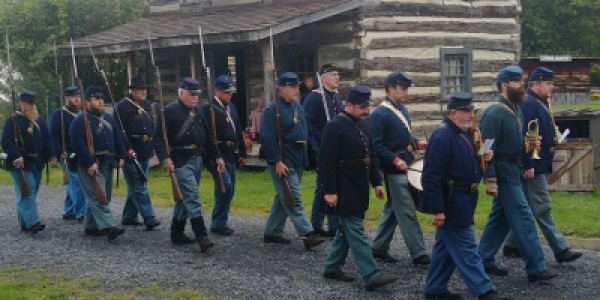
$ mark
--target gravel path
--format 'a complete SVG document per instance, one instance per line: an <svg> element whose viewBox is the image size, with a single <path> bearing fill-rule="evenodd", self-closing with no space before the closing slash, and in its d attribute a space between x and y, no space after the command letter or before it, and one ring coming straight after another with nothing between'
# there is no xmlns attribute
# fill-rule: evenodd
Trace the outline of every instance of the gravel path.
<svg viewBox="0 0 600 300"><path fill-rule="evenodd" d="M13 187L0 186L0 243L1 247L0 268L18 265L41 268L51 272L60 272L76 277L89 277L99 279L115 290L130 286L146 286L154 282L166 289L193 288L208 294L245 299L423 299L422 289L427 270L413 266L409 259L401 235L397 233L392 244L391 253L401 258L398 264L382 264L383 272L401 277L396 283L374 292L365 292L361 281L349 284L324 281L322 277L322 264L331 242L327 242L311 252L304 251L302 244L289 221L286 227L286 237L294 237L293 244L285 246L262 243L262 232L265 219L232 215L229 225L237 231L230 237L210 236L216 245L205 254L200 254L197 245L176 247L171 245L169 239L170 209L156 208L158 218L163 224L149 233L142 228L128 226L124 234L111 243L104 238L85 237L81 223L62 220L62 200L65 192L62 187L42 187L38 199L39 208L46 230L34 236L20 232L16 219ZM599 299L600 252L582 250L585 256L571 264L556 264L549 247L544 247L549 269L560 273L560 277L548 283L527 284L522 261L498 257L499 264L510 269L510 276L503 278L492 278L498 291L515 299ZM450 284L451 290L462 294L467 299L472 299L461 278L455 275ZM123 198L116 197L112 202L113 213L119 221ZM357 275L354 264L350 259L345 269L350 274ZM433 237L428 233L425 238L428 250L432 247ZM188 224L187 231L191 234Z"/></svg>

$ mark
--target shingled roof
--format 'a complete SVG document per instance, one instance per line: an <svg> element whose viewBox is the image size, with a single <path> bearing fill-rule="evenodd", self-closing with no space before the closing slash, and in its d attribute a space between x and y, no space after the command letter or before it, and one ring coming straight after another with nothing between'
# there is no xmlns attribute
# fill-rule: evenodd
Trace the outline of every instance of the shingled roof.
<svg viewBox="0 0 600 300"><path fill-rule="evenodd" d="M121 25L111 29L78 39L73 42L76 54L89 54L89 48L91 44L95 54L120 53L133 50L148 49L148 37L151 36L153 48L161 48L185 46L199 44L198 27L201 26L204 42L208 44L214 44L236 42L257 41L268 37L272 28L273 35L336 15L359 7L363 4L363 0L312 0L307 2L266 5L250 5L221 7L197 12L189 10L157 14L150 14L136 21ZM59 47L59 51L64 55L70 54L70 44L64 44Z"/></svg>

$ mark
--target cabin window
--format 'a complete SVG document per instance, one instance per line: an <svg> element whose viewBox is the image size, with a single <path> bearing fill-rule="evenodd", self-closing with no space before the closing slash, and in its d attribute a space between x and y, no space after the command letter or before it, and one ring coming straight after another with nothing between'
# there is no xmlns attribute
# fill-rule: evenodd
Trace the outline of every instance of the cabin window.
<svg viewBox="0 0 600 300"><path fill-rule="evenodd" d="M448 101L452 94L457 91L472 92L472 50L465 48L442 48L440 51L441 96L441 100L444 102Z"/></svg>
<svg viewBox="0 0 600 300"><path fill-rule="evenodd" d="M285 71L292 71L297 73L300 79L304 78L305 74L314 74L317 70L317 54L316 47L299 47L297 45L291 46L282 47L282 53L286 53L283 59L283 63L286 67Z"/></svg>

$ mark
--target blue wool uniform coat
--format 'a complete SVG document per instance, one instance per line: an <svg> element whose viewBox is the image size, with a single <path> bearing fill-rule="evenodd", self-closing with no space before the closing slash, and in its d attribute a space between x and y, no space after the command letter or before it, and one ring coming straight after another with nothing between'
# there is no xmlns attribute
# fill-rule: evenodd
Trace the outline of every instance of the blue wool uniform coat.
<svg viewBox="0 0 600 300"><path fill-rule="evenodd" d="M287 102L283 98L279 98L280 103L281 125L283 130L285 154L285 159L284 164L289 167L304 169L308 164L308 151L317 151L314 139L311 133L308 120L301 105L296 102ZM262 115L261 124L260 140L268 163L273 164L281 160L278 143L277 131L276 126L275 101L271 101L266 107ZM306 145L302 146L297 142L306 142ZM294 115L297 122L294 124Z"/></svg>
<svg viewBox="0 0 600 300"><path fill-rule="evenodd" d="M216 132L217 138L216 138L218 147L225 162L236 162L238 157L246 157L246 150L241 127L237 110L235 105L231 102L224 106L218 103L216 99L213 98L210 102L203 105L200 108L209 125L211 124L210 113L211 105L214 111ZM232 119L233 125L228 121L229 117L227 113L228 112ZM208 132L212 135L212 129Z"/></svg>
<svg viewBox="0 0 600 300"><path fill-rule="evenodd" d="M368 208L370 191L369 183L373 186L380 186L382 181L379 169L379 163L372 144L372 138L367 121L358 119L343 112L348 118L341 115L335 116L324 128L318 159L318 177L323 190L324 194L338 194L338 201L336 212L341 216L349 216L364 219L365 212ZM370 165L366 166L355 161L361 160L367 156L371 158ZM355 125L359 127L367 137L362 137ZM344 166L344 162L351 162Z"/></svg>
<svg viewBox="0 0 600 300"><path fill-rule="evenodd" d="M395 157L398 156L409 165L414 159L413 153L406 151L407 147L413 143L414 139L403 122L394 112L387 108L380 105L372 112L370 120L373 136L373 143L379 159L381 170L387 173L396 174L403 173L397 170L393 163ZM401 111L410 124L411 120L406 106L402 104L396 105L386 97L384 101L389 102Z"/></svg>
<svg viewBox="0 0 600 300"><path fill-rule="evenodd" d="M526 155L523 157L524 169L535 168L535 174L552 174L552 161L554 156L554 152L548 151L549 147L554 147L555 145L554 136L555 138L554 122L548 108L548 99L543 99L530 89L528 88L525 102L520 105L523 116L523 132L527 132L527 125L530 120L538 119L539 129L539 135L542 136L541 145L541 149L539 155L541 159L537 160L532 160L530 155Z"/></svg>
<svg viewBox="0 0 600 300"><path fill-rule="evenodd" d="M171 154L167 153L164 143L161 121L162 116L159 115L153 141L154 149L158 158L162 161L170 157L177 169L186 164L190 156L197 155L207 155L209 159L218 159L222 157L217 147L215 139L211 136L209 126L198 106L191 108L187 108L179 99L170 103L165 106L165 120L167 131L167 136L171 150ZM193 114L193 120L188 128L181 136L177 136L189 115Z"/></svg>
<svg viewBox="0 0 600 300"><path fill-rule="evenodd" d="M311 129L315 140L319 146L322 138L322 131L327 121L327 117L325 111L321 93L318 91L312 91L304 100L304 109L311 125ZM343 111L342 98L340 94L336 92L330 92L326 90L325 91L327 107L331 118ZM334 101L336 105L334 106Z"/></svg>
<svg viewBox="0 0 600 300"><path fill-rule="evenodd" d="M122 100L116 105L115 117L119 116L123 125L126 138L124 141L126 149L133 149L138 159L143 160L150 159L154 154L152 143L152 138L154 134L155 127L152 121L152 115L151 102L147 100L142 101L140 105L136 105L132 97L130 95ZM121 125L117 119L117 124L119 132L123 132Z"/></svg>
<svg viewBox="0 0 600 300"><path fill-rule="evenodd" d="M503 163L501 159L522 159L524 152L524 134L522 130L522 115L518 105L514 105L502 96L497 96L496 102L505 104L510 110L508 110L495 103L486 109L483 114L480 121L480 129L483 140L490 139L496 139L492 148L494 151L494 157L487 164L484 177L497 177L498 182L505 182L520 185L522 176L523 167L522 163ZM517 117L519 122L514 121Z"/></svg>
<svg viewBox="0 0 600 300"><path fill-rule="evenodd" d="M114 168L117 166L117 158L122 159L126 156L125 148L123 143L122 136L117 129L115 120L110 115L105 113L100 117L95 116L88 112L87 117L89 123L94 144L95 153L99 153L105 151L112 153L112 155L106 156L107 155L98 156L98 160L103 160L108 159L111 167ZM76 118L72 121L69 131L71 145L77 157L77 164L87 169L96 162L95 154L89 151L83 117L83 113L79 113Z"/></svg>
<svg viewBox="0 0 600 300"><path fill-rule="evenodd" d="M18 112L7 118L3 128L2 139L2 148L7 155L6 164L7 170L15 170L12 162L22 156L24 160L24 171L39 171L43 169L45 164L54 153L54 151L50 137L49 131L45 121L39 116L35 122L30 121ZM20 141L18 145L15 141L15 133L13 130L13 121L17 123L20 129L19 139ZM21 148L22 144L25 147Z"/></svg>
<svg viewBox="0 0 600 300"><path fill-rule="evenodd" d="M476 153L474 153L475 146L470 132L462 132L450 119L446 117L443 125L436 129L429 140L425 155L423 171L421 181L423 188L422 208L423 212L434 214L443 212L446 217L446 222L450 222L458 226L468 226L474 223L473 216L477 205L478 193L477 189L473 191L463 188L453 188L449 196L448 184L449 180L462 183L479 183L482 176Z"/></svg>

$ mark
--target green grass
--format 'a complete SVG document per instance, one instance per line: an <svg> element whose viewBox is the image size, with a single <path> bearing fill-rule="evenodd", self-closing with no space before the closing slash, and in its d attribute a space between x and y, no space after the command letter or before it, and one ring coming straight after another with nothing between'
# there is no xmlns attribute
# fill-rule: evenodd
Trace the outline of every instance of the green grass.
<svg viewBox="0 0 600 300"><path fill-rule="evenodd" d="M565 234L583 237L600 237L600 190L593 193L572 193L560 192L552 193L552 203L553 214L560 230ZM264 170L241 170L236 173L236 193L231 210L232 214L264 217L268 215L274 196L274 191L269 174ZM149 177L150 181L149 188L153 203L156 207L172 207L173 203L170 182L164 171L158 168L153 168ZM208 172L204 171L201 178L200 193L203 211L212 210L213 206L213 183L212 178ZM486 195L483 191L484 186L480 185L480 195L479 204L475 214L475 229L480 232L485 224L491 205L491 197ZM310 215L315 182L315 172L308 171L304 173L302 188L302 196L307 215ZM377 200L372 192L369 210L366 214L365 219L367 226L374 227L376 226L385 201ZM417 213L424 231L429 232L434 232L430 215ZM52 168L50 185L62 185L62 180L60 168ZM115 195L122 196L126 195L126 186L121 173L120 186L113 191ZM7 185L12 184L12 180L6 171L0 171L0 184ZM45 184L45 176L42 183Z"/></svg>
<svg viewBox="0 0 600 300"><path fill-rule="evenodd" d="M99 281L87 278L81 279L72 278L55 272L51 273L38 269L28 270L22 267L12 267L10 268L0 269L0 300L27 300L50 299L57 300L68 299L93 300L91 299L114 300L168 299L183 299L198 300L225 299L205 295L198 291L190 289L182 289L173 291L163 290L156 284L145 287L133 287L119 288L123 291L116 291L106 292L110 289Z"/></svg>
<svg viewBox="0 0 600 300"><path fill-rule="evenodd" d="M577 110L589 108L590 109L600 110L600 98L592 98L590 102L591 103L581 104L574 104L556 105L552 104L552 111L555 112L565 110Z"/></svg>

